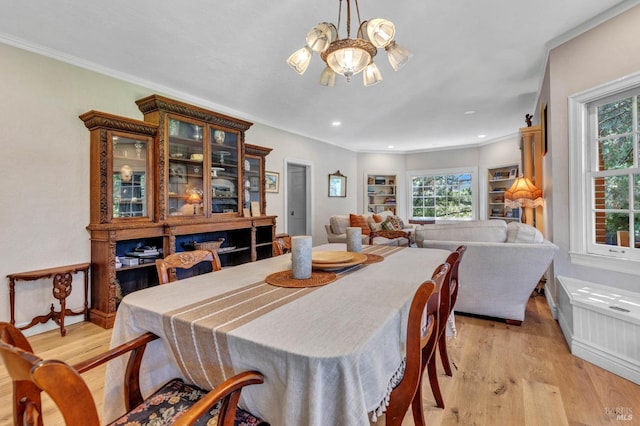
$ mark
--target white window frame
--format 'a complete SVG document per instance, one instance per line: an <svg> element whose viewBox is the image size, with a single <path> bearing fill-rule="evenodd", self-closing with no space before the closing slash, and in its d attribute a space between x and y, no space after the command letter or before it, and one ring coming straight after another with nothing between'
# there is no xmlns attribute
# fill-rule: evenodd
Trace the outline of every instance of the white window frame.
<svg viewBox="0 0 640 426"><path fill-rule="evenodd" d="M471 174L472 202L472 219L456 219L438 220L438 222L456 222L470 220L477 220L478 216L478 203L479 195L478 172L478 167L461 167L459 168L433 169L425 170L413 170L407 172L407 216L409 219L413 218L413 178L422 176L437 175L464 174Z"/></svg>
<svg viewBox="0 0 640 426"><path fill-rule="evenodd" d="M612 251L593 250L592 242L593 228L593 221L591 216L592 191L588 173L592 169L593 148L592 132L590 128L589 105L614 95L621 95L625 92L640 86L640 73L631 75L573 95L568 98L569 146L569 202L570 238L569 254L572 264L594 267L621 272L640 275L640 250L633 249L627 250L617 250L612 247Z"/></svg>

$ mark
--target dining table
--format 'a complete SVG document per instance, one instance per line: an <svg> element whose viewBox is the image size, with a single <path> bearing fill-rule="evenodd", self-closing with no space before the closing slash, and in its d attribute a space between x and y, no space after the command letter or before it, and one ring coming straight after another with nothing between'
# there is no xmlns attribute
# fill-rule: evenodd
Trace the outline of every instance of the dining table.
<svg viewBox="0 0 640 426"><path fill-rule="evenodd" d="M267 283L267 278L292 269L291 253L188 278L165 285L149 287L126 295L119 304L112 334L111 347L116 346L149 331L161 337L147 346L141 367L141 391L146 396L176 376L207 390L240 371L255 370L265 375L264 383L245 387L242 392L240 406L274 426L369 425L383 415L391 390L402 378L405 355L406 328L410 304L416 290L450 254L448 250L365 245L362 250L372 261L345 268L333 268L336 280L316 287L284 287ZM122 379L126 361L121 357L108 363L105 376L103 421L111 421L125 412ZM346 244L333 244L314 246L313 253L346 252Z"/></svg>

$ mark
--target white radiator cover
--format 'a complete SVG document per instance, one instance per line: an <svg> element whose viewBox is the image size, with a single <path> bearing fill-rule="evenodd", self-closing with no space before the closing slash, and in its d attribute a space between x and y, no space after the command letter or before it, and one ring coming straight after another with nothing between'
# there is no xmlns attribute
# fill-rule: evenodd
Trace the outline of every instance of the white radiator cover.
<svg viewBox="0 0 640 426"><path fill-rule="evenodd" d="M558 276L558 320L563 333L571 349L572 354L640 385L640 294L571 278Z"/></svg>

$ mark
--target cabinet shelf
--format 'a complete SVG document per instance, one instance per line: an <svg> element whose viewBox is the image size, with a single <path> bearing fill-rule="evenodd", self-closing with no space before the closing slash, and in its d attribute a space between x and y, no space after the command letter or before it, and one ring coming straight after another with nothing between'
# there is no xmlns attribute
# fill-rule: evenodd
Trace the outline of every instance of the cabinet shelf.
<svg viewBox="0 0 640 426"><path fill-rule="evenodd" d="M155 259L156 261L155 257L152 262L148 262L137 265L130 266L126 266L124 265L120 267L115 269L116 273L122 271L126 271L145 268L154 267L155 269Z"/></svg>
<svg viewBox="0 0 640 426"><path fill-rule="evenodd" d="M115 160L123 160L123 161L135 163L136 162L143 163L147 161L147 159L145 158L139 158L136 156L128 156L114 155L113 158Z"/></svg>

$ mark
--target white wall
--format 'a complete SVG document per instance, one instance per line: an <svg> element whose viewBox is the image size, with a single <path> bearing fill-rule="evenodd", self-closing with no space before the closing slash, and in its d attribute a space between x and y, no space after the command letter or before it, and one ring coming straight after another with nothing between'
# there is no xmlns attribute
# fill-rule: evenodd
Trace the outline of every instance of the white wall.
<svg viewBox="0 0 640 426"><path fill-rule="evenodd" d="M549 86L549 95L548 110L549 152L545 158L545 181L553 184L548 189L551 194L550 217L553 241L561 247L554 264L555 274L576 278L637 292L640 291L638 276L571 264L569 256L569 231L571 227L568 205L568 199L570 191L568 178L569 158L568 125L568 112L567 101L569 96L630 74L640 71L640 25L640 7L636 7L563 44L550 52L547 78ZM552 297L557 301L557 290L551 282Z"/></svg>
<svg viewBox="0 0 640 426"><path fill-rule="evenodd" d="M21 50L0 44L0 94L0 145L2 149L0 164L3 174L0 189L0 240L2 244L0 276L4 278L7 274L90 261L89 233L85 229L89 221L89 133L78 116L91 108L136 118L142 118L133 100L148 94L148 90ZM16 292L16 320L18 324L27 323L33 316L47 314L53 298L51 280L31 282L18 282ZM82 275L78 275L67 307L76 310L83 306ZM1 285L0 290L0 320L9 321L8 285Z"/></svg>

